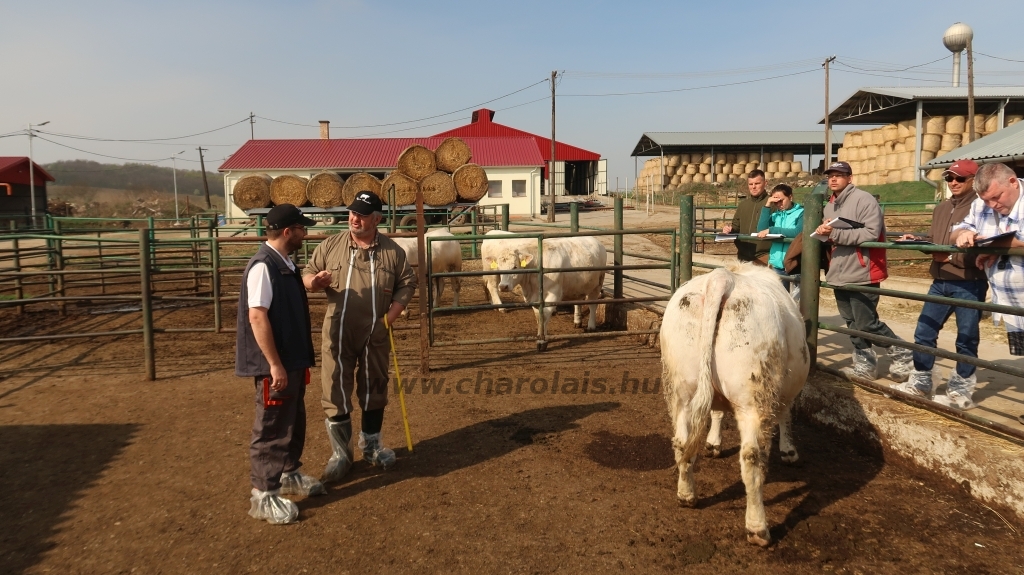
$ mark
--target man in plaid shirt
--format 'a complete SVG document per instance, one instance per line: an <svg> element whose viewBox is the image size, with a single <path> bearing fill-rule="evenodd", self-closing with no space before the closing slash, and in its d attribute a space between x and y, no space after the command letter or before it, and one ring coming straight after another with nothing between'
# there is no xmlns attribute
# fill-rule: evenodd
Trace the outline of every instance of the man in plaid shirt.
<svg viewBox="0 0 1024 575"><path fill-rule="evenodd" d="M1016 236L993 242L990 247L1024 247L1024 203L1021 199L1024 181L1019 179L1011 168L1003 164L994 163L981 166L975 178L975 188L979 197L973 202L969 213L964 221L954 226L951 239L957 247L966 248L974 246L977 240L1013 231ZM985 254L977 256L976 265L985 270L992 290L993 304L1024 308L1024 256ZM1002 320L1008 332L1009 348L1011 355L1024 356L1024 316L994 313L993 318L997 325Z"/></svg>

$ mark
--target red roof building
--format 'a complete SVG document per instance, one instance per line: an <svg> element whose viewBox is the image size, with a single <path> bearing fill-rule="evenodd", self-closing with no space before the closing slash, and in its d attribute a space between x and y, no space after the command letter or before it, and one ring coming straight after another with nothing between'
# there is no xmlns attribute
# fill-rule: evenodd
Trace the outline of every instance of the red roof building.
<svg viewBox="0 0 1024 575"><path fill-rule="evenodd" d="M493 122L494 111L485 108L472 112L472 120L470 124L437 134L436 137L457 137L461 138L478 137L529 137L535 141L542 158L546 162L551 161L551 140L542 136ZM556 141L556 161L600 161L600 154Z"/></svg>
<svg viewBox="0 0 1024 575"><path fill-rule="evenodd" d="M16 220L21 225L29 225L32 210L32 198L29 173L29 157L4 157L0 156L0 221L7 220ZM34 172L35 206L37 216L45 214L47 209L47 196L46 183L55 181L54 177L37 164L33 163Z"/></svg>

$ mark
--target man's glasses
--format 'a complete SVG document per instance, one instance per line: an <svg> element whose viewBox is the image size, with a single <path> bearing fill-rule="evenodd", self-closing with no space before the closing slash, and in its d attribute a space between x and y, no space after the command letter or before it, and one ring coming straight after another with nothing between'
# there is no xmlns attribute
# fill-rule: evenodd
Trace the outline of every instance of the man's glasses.
<svg viewBox="0 0 1024 575"><path fill-rule="evenodd" d="M949 175L944 177L944 180L948 183L955 181L959 183L964 183L970 177L956 176Z"/></svg>
<svg viewBox="0 0 1024 575"><path fill-rule="evenodd" d="M292 226L288 226L288 229L296 230L300 230L305 233L307 230L306 226L298 225L294 225Z"/></svg>

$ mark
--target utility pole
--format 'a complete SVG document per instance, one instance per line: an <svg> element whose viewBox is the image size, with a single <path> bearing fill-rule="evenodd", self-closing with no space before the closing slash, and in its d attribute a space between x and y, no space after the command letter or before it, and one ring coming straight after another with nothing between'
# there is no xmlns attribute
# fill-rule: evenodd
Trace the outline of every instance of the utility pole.
<svg viewBox="0 0 1024 575"><path fill-rule="evenodd" d="M29 152L29 167L30 193L31 225L34 229L36 225L37 210L36 203L36 198L34 182L34 171L33 148L32 142L33 134L32 124L29 122L28 126ZM50 122L48 121L36 125L41 126L47 125Z"/></svg>
<svg viewBox="0 0 1024 575"><path fill-rule="evenodd" d="M185 152L185 150L174 154L172 154L172 172L174 196L175 213L175 217L176 223L180 220L180 215L178 199L178 191L176 181L176 156L181 154Z"/></svg>
<svg viewBox="0 0 1024 575"><path fill-rule="evenodd" d="M831 137L829 92L829 71L830 63L836 59L835 55L825 59L823 65L825 73L824 75L825 83L824 93L825 115L824 123L825 129L824 138L825 158L823 164L824 169L827 170L832 161L831 148Z"/></svg>
<svg viewBox="0 0 1024 575"><path fill-rule="evenodd" d="M974 87L973 64L972 37L968 37L967 46L968 89L968 124L969 142L975 141L976 137L975 112L974 101Z"/></svg>
<svg viewBox="0 0 1024 575"><path fill-rule="evenodd" d="M203 155L203 151L209 151L199 146L198 150L200 155L201 167L203 178L205 196L206 208L209 209L212 207L210 198L209 189L205 167Z"/></svg>
<svg viewBox="0 0 1024 575"><path fill-rule="evenodd" d="M250 114L249 119L250 123L251 135L251 139L254 139L254 115L251 111Z"/></svg>
<svg viewBox="0 0 1024 575"><path fill-rule="evenodd" d="M548 191L550 199L547 222L555 222L555 201L554 176L556 157L556 139L555 128L556 124L555 107L555 87L557 75L557 71L552 71L550 80L551 88L551 160L549 165L548 182Z"/></svg>

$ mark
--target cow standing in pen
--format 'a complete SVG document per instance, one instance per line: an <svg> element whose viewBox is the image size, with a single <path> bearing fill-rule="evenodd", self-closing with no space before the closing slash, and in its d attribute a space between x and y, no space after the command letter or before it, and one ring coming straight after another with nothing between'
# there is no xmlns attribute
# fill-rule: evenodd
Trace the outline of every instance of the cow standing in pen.
<svg viewBox="0 0 1024 575"><path fill-rule="evenodd" d="M672 442L679 471L677 495L682 505L695 506L694 464L713 409L716 421L708 445L715 449L722 443L718 434L723 410L733 410L741 438L740 465L747 496L746 525L748 541L765 547L771 542L762 496L774 425L779 424L782 459L793 463L798 457L790 435L790 405L805 383L810 368L802 318L795 304L771 270L745 263L717 269L682 285L667 304L660 333L666 398L674 430Z"/></svg>
<svg viewBox="0 0 1024 575"><path fill-rule="evenodd" d="M424 234L424 238L451 238L450 242L437 240L430 242L431 262L431 273L444 272L457 272L462 271L462 260L461 245L450 231L443 229L434 229ZM433 292L432 297L433 307L439 307L446 279L450 284L453 294L453 307L458 307L461 282L459 277L435 277L429 282ZM418 259L418 238L391 238L407 253L407 260L413 265L417 265ZM407 316L408 310L403 310L403 316Z"/></svg>
<svg viewBox="0 0 1024 575"><path fill-rule="evenodd" d="M520 285L525 301L553 304L563 301L586 300L595 302L589 305L590 313L587 327L588 331L596 330L596 302L599 298L604 280L604 270L587 270L544 273L542 295L540 291L538 273L525 270L537 270L536 246L532 250L517 240L511 239L499 244L497 249L482 256L483 270L499 270L503 272L499 277L498 288L501 292L511 292L516 285ZM546 238L543 243L543 269L604 267L607 263L607 251L595 237ZM546 348L546 325L554 311L554 305L535 309L538 325L538 350ZM582 328L582 306L574 305L574 325Z"/></svg>

